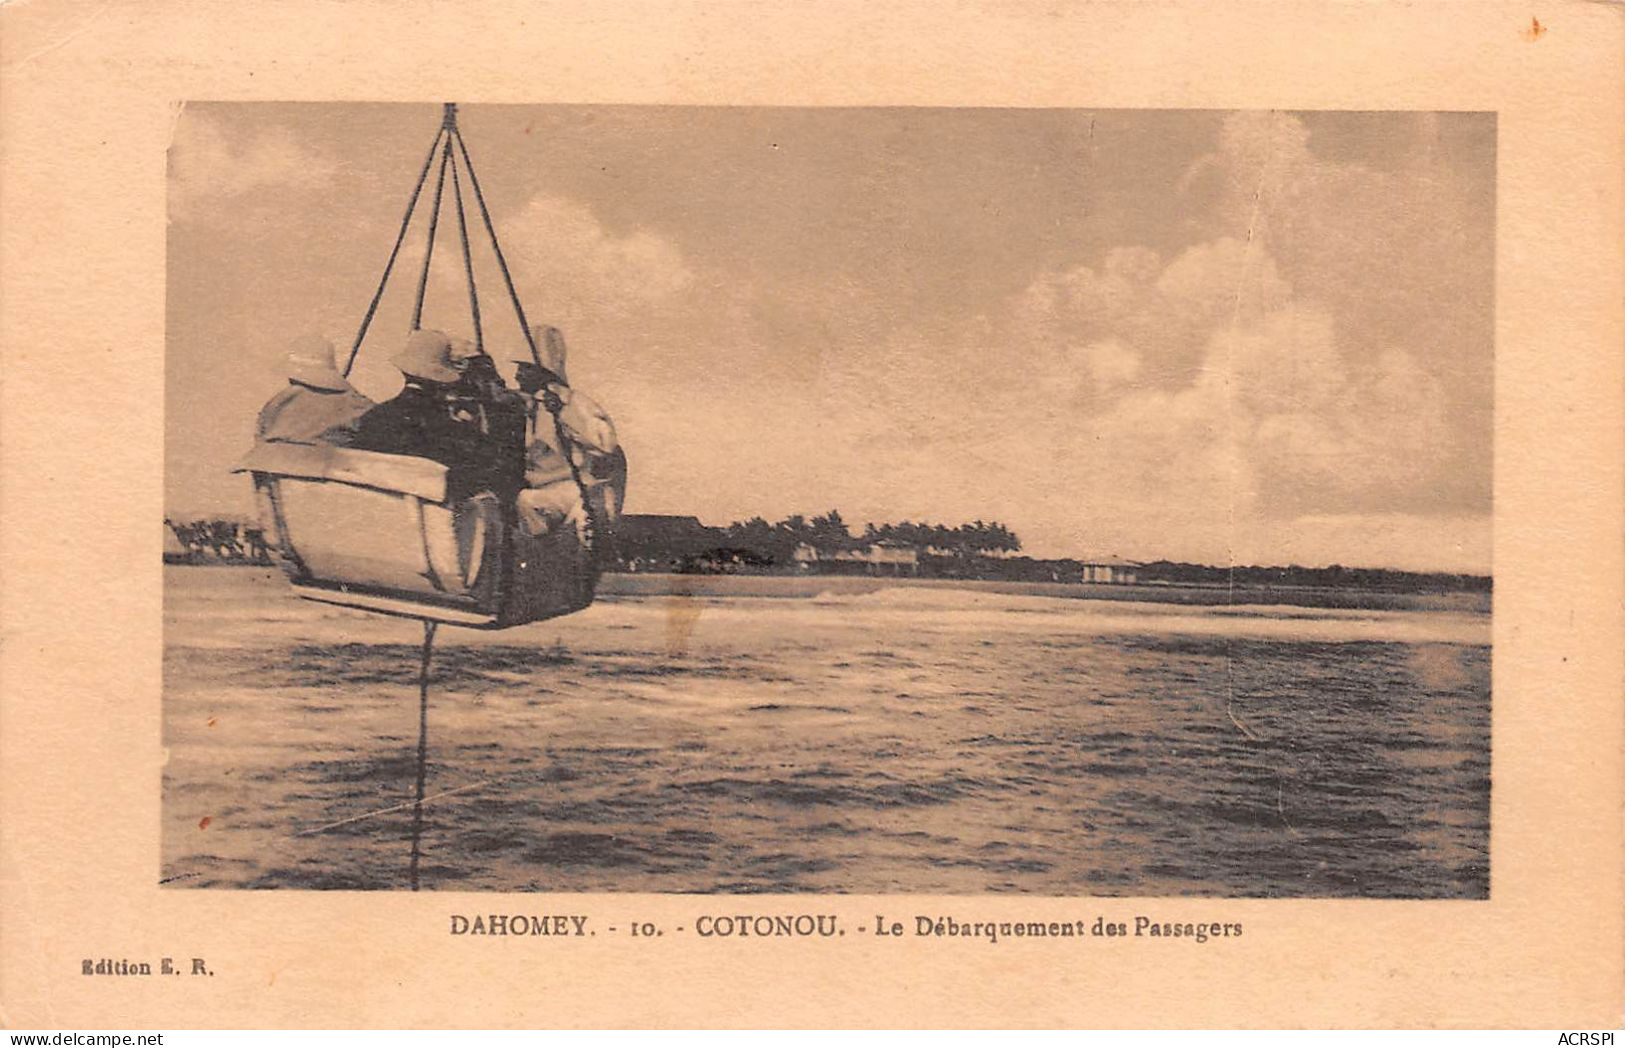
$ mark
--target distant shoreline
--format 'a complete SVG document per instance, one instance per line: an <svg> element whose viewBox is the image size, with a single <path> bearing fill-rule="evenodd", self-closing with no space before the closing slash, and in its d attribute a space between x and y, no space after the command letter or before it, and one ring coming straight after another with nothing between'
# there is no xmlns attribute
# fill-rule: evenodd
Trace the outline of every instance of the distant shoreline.
<svg viewBox="0 0 1625 1048"><path fill-rule="evenodd" d="M778 599L809 599L822 594L861 594L900 588L941 589L1067 599L1162 603L1200 606L1273 605L1333 609L1397 611L1414 610L1489 614L1491 607L1491 594L1468 592L1408 593L1352 588L1223 585L1069 583L840 575L697 574L609 572L601 577L597 591L600 598L679 595L690 597L744 597ZM173 564L169 568L211 570L250 568L276 575L275 569L249 564L206 563L193 565Z"/></svg>
<svg viewBox="0 0 1625 1048"><path fill-rule="evenodd" d="M833 575L718 575L647 573L612 573L603 575L597 590L600 597L668 595L805 599L824 593L859 594L897 588L932 588L1069 599L1149 602L1194 605L1283 605L1335 609L1456 611L1488 614L1491 604L1491 594L1466 592L1416 593L1386 592L1353 588L1239 586L1025 582L997 580L937 579Z"/></svg>

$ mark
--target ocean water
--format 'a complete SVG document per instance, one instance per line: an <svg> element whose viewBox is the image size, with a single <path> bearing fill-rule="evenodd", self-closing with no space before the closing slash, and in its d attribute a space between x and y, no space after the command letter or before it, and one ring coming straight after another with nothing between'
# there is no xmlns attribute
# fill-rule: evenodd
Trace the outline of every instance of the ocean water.
<svg viewBox="0 0 1625 1048"><path fill-rule="evenodd" d="M780 598L731 594L713 579L703 593L610 595L576 616L492 634L442 627L434 651L420 876L423 889L670 892L1033 893L1041 895L1482 898L1489 892L1490 620L1486 611L1170 605L880 584ZM163 882L175 888L406 889L418 739L419 624L298 601L270 571L166 568Z"/></svg>

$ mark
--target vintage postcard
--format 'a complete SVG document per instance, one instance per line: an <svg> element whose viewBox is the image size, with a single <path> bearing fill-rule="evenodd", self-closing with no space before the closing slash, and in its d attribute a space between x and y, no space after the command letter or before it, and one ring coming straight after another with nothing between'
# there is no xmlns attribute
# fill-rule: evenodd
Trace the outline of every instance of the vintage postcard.
<svg viewBox="0 0 1625 1048"><path fill-rule="evenodd" d="M929 5L327 6L126 9L36 2L3 12L4 348L0 1021L9 1026L1618 1026L1622 995L1621 445L1624 240L1619 10L1603 5Z"/></svg>

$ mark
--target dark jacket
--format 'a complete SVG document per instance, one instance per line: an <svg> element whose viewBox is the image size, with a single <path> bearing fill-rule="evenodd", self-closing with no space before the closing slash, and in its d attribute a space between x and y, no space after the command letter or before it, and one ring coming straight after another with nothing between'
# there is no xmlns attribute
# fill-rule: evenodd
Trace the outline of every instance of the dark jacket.
<svg viewBox="0 0 1625 1048"><path fill-rule="evenodd" d="M486 412L478 400L459 393L455 386L410 379L399 395L369 411L361 419L351 446L360 449L426 458L448 466L448 498L455 499L489 489L505 496L514 488L515 456L500 435L493 435Z"/></svg>
<svg viewBox="0 0 1625 1048"><path fill-rule="evenodd" d="M529 402L524 395L507 387L489 356L481 355L468 360L461 378L449 387L448 396L470 415L477 415L482 433L498 445L506 465L511 471L510 482L515 492L523 483L523 463Z"/></svg>

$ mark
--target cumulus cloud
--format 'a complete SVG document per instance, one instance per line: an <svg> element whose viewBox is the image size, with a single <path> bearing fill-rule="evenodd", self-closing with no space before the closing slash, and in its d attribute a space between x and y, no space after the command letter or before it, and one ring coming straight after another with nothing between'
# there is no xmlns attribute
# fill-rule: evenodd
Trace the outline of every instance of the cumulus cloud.
<svg viewBox="0 0 1625 1048"><path fill-rule="evenodd" d="M662 302L693 287L696 275L679 247L650 230L636 228L619 234L607 230L588 207L564 197L540 194L504 221L502 233L516 268L567 308L586 308L589 303L634 301L639 303Z"/></svg>
<svg viewBox="0 0 1625 1048"><path fill-rule="evenodd" d="M1095 263L1057 266L1037 273L996 326L1025 357L996 414L1042 419L1043 437L1006 430L1004 455L1032 466L1005 473L1006 501L1042 504L1044 524L1028 530L1041 546L1155 555L1212 559L1332 561L1336 549L1360 550L1369 562L1398 563L1405 548L1402 526L1429 537L1417 547L1439 563L1487 568L1491 252L1484 203L1456 168L1396 156L1385 170L1319 157L1302 119L1280 113L1242 113L1225 118L1213 150L1190 165L1179 191L1207 238L1167 254L1132 245L1107 249Z"/></svg>
<svg viewBox="0 0 1625 1048"><path fill-rule="evenodd" d="M659 360L670 352L674 335L685 341L697 306L689 294L697 279L695 270L677 244L646 228L617 233L606 229L587 206L566 197L544 194L533 197L513 213L493 215L504 254L530 324L553 324L565 331L573 352L572 373L590 375L607 364L615 364L622 346L637 345L640 361ZM426 294L423 323L463 338L472 334L465 265L458 239L452 184L448 177ZM521 356L524 343L480 218L465 183L465 205L487 349L501 362ZM413 285L422 267L424 238L433 188L428 187L392 280Z"/></svg>
<svg viewBox="0 0 1625 1048"><path fill-rule="evenodd" d="M572 348L571 377L612 410L634 461L632 511L699 513L708 519L841 509L851 518L1005 519L1037 554L1105 553L1225 562L1373 563L1487 567L1492 243L1482 140L1465 148L1472 162L1426 160L1439 145L1426 122L1384 116L1369 124L1367 148L1329 149L1315 138L1336 122L1265 113L1195 119L1167 170L1178 188L1117 185L1090 216L1124 202L1108 222L934 208L931 195L876 181L854 205L856 239L799 198L736 182L777 238L756 258L708 179L634 207L606 180L492 182L528 194L493 202L502 242L531 321L564 327ZM334 177L350 195L369 171L266 124L275 114L220 126L196 110L182 119L171 162L177 212L230 219L175 230L184 252L219 243L171 280L171 294L219 290L221 322L192 335L205 362L225 343L271 358L281 350L259 334L294 323L341 334L353 329L394 232L400 172L361 209L315 207ZM422 251L415 235L402 255L356 376L363 390L387 396L399 381L387 358L406 324ZM464 335L471 329L449 185L424 322ZM504 362L523 346L492 258L475 242L487 346ZM965 243L1001 245L1001 254L962 272L944 263L940 244L907 233L962 226ZM308 194L292 222L273 211L294 191ZM854 248L901 262L887 271L858 263ZM344 272L343 293L309 285Z"/></svg>
<svg viewBox="0 0 1625 1048"><path fill-rule="evenodd" d="M1111 250L1099 267L1079 266L1040 273L1012 305L1010 339L1024 348L1029 372L1037 383L1054 383L1058 378L1079 394L1104 392L1113 385L1111 377L1133 378L1157 387L1174 389L1189 382L1203 361L1203 351L1212 332L1221 326L1251 322L1288 301L1291 290L1277 273L1270 257L1239 240L1223 238L1193 247L1166 261L1150 250L1136 246ZM1125 355L1133 355L1139 362L1129 366Z"/></svg>
<svg viewBox="0 0 1625 1048"><path fill-rule="evenodd" d="M1250 240L1276 261L1295 294L1335 313L1347 339L1376 346L1398 346L1424 352L1429 373L1448 377L1449 411L1487 447L1490 432L1493 259L1493 192L1459 165L1435 162L1437 122L1420 122L1411 150L1394 149L1391 167L1380 170L1364 164L1328 161L1317 155L1302 119L1282 112L1233 113L1225 119L1218 149L1194 165L1186 180L1196 189L1206 182L1216 193L1215 228ZM1479 506L1488 505L1488 458L1464 464L1485 477L1478 494Z"/></svg>
<svg viewBox="0 0 1625 1048"><path fill-rule="evenodd" d="M1095 265L1065 265L1040 272L1000 310L948 339L921 323L880 326L880 337L865 338L860 309L825 309L812 370L798 384L731 372L730 386L754 389L750 401L773 406L773 437L728 452L729 461L753 463L765 478L796 462L797 478L856 512L953 514L955 505L1026 522L1022 532L1038 553L1109 552L1226 561L1236 557L1329 563L1339 548L1377 549L1348 538L1362 520L1383 522L1376 535L1393 541L1398 521L1411 520L1436 552L1450 547L1432 502L1461 466L1448 391L1430 367L1425 343L1381 343L1337 308L1295 287L1263 237L1219 236L1166 255L1138 245L1111 249ZM660 272L634 277L656 305L686 290L676 272L704 285L679 254L610 252L601 264L637 273L633 262L660 258ZM705 334L732 361L752 358L749 317L764 304L747 295ZM738 431L736 409L688 418L684 432L697 450L692 475ZM693 388L716 380L709 372L687 376L685 404L698 404ZM607 243L601 231L584 230L565 242L588 247ZM1454 565L1481 552L1482 542L1462 540ZM651 419L663 405L640 387L627 400L648 403ZM933 491L933 496L898 507L896 491ZM662 441L664 456L691 443Z"/></svg>
<svg viewBox="0 0 1625 1048"><path fill-rule="evenodd" d="M1012 329L1030 341L1038 379L1012 395L1032 398L1031 414L1048 422L1045 445L1011 486L1008 501L1041 500L1093 548L1152 555L1154 546L1223 562L1243 546L1261 554L1256 537L1282 534L1282 524L1299 518L1404 513L1422 505L1456 462L1442 386L1405 347L1372 347L1349 337L1332 311L1295 293L1263 245L1223 238L1195 246L1165 261L1140 248L1110 252L1102 265L1040 274L1012 303ZM1004 446L1011 461L1021 461L1021 436L1005 428ZM1063 526L1054 537L1057 548L1067 544Z"/></svg>
<svg viewBox="0 0 1625 1048"><path fill-rule="evenodd" d="M650 480L676 502L704 494L706 503L768 513L811 508L770 496L779 480L857 513L953 515L965 508L1022 522L1031 547L1040 552L1329 562L1340 548L1377 550L1352 536L1366 522L1397 551L1396 521L1412 521L1436 552L1449 548L1435 501L1463 469L1450 389L1437 373L1436 327L1369 324L1372 278L1350 267L1397 272L1425 288L1439 281L1393 260L1406 252L1374 239L1367 221L1340 215L1338 199L1356 200L1363 215L1374 193L1392 192L1407 212L1439 190L1406 185L1402 177L1314 157L1301 122L1278 114L1251 114L1226 120L1216 151L1191 169L1186 192L1217 193L1209 237L1170 252L1130 244L1104 250L1092 264L1062 264L1037 272L1023 289L964 331L945 333L922 318L889 317L862 287L760 288L734 274L732 286L650 229L609 230L582 204L553 195L534 198L502 227L517 274L541 290L539 315L564 326L601 364L635 344L638 358L594 375L601 396L626 414L625 432L650 438ZM741 402L771 411L773 424L741 443ZM778 339L809 347L801 366L773 348ZM1454 548L1465 558L1482 547L1465 539Z"/></svg>
<svg viewBox="0 0 1625 1048"><path fill-rule="evenodd" d="M228 207L262 191L314 190L330 186L338 167L330 157L303 144L288 128L270 128L244 132L203 115L183 114L169 152L170 174L170 210L172 219L185 220L206 215L211 206ZM218 217L228 217L230 212L222 210Z"/></svg>

